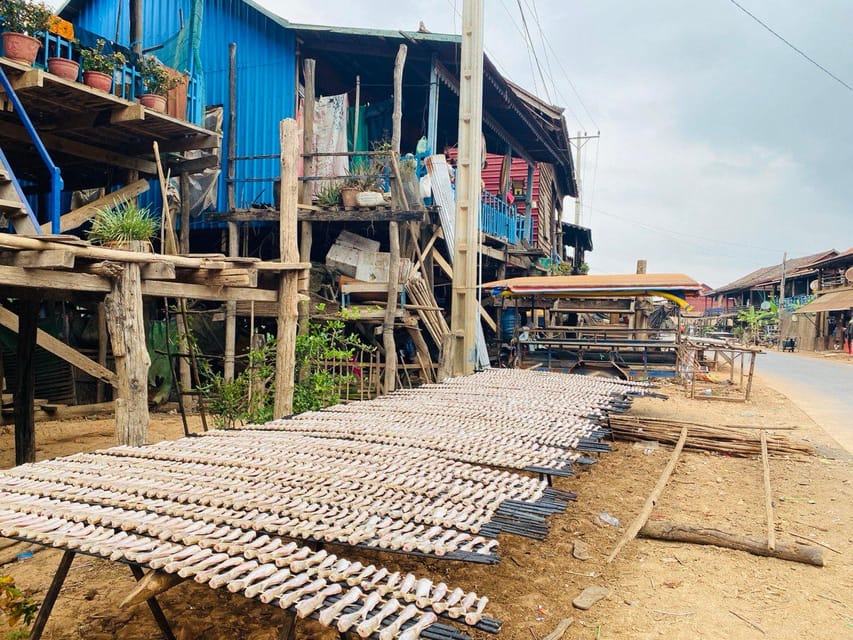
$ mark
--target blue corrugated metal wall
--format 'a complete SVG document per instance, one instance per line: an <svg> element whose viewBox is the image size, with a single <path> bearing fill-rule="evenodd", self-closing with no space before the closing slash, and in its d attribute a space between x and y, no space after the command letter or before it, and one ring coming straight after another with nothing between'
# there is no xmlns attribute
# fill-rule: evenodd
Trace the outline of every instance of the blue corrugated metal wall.
<svg viewBox="0 0 853 640"><path fill-rule="evenodd" d="M227 151L229 113L228 108L229 42L237 43L237 156L277 155L279 151L279 120L294 116L295 74L295 38L272 20L239 0L204 0L201 54L205 84L205 105L224 105L223 156ZM279 161L274 158L235 162L237 207L247 206L253 202L273 203L273 180L279 176ZM145 0L143 21L143 49L155 47L174 35L180 28L181 11L185 22L190 18L191 0ZM119 31L119 42L129 46L128 0L93 0L84 6L74 23L88 30L115 38L118 12L122 15ZM226 187L224 173L219 185L218 210L226 209ZM227 172L227 160L222 168Z"/></svg>

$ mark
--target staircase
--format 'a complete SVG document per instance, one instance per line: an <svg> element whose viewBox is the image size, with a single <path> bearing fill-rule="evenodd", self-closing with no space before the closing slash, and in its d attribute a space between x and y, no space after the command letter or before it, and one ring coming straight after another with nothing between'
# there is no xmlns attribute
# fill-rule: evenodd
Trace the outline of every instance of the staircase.
<svg viewBox="0 0 853 640"><path fill-rule="evenodd" d="M0 229L10 223L16 234L38 235L42 233L41 228L25 197L14 175L2 150L0 150Z"/></svg>

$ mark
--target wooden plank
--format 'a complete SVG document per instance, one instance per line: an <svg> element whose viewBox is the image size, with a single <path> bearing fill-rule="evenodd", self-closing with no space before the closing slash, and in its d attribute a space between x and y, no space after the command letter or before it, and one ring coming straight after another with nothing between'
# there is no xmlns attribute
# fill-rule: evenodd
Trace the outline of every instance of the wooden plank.
<svg viewBox="0 0 853 640"><path fill-rule="evenodd" d="M610 563L627 543L634 539L646 523L659 497L675 468L688 435L688 427L684 426L681 431L680 437L666 466L640 512L628 528L606 560L606 563Z"/></svg>
<svg viewBox="0 0 853 640"><path fill-rule="evenodd" d="M145 280L174 280L176 277L176 269L173 263L162 262L156 262L142 265L142 278Z"/></svg>
<svg viewBox="0 0 853 640"><path fill-rule="evenodd" d="M77 228L93 217L100 208L108 208L123 200L128 200L148 190L150 186L146 180L139 180L133 183L106 195L92 202L67 213L60 217L61 232L69 231ZM41 224L43 232L48 233L51 227L50 223Z"/></svg>
<svg viewBox="0 0 853 640"><path fill-rule="evenodd" d="M152 175L156 173L156 168L153 162L137 157L117 153L103 148L65 139L55 133L40 132L40 137L49 151L61 153L78 157L98 163L112 165L123 168L135 170L147 174ZM31 138L23 127L3 121L0 125L0 135L8 137L20 142L29 143Z"/></svg>
<svg viewBox="0 0 853 640"><path fill-rule="evenodd" d="M481 319L490 327L492 331L497 332L497 326L495 322L491 317L486 310L482 305L478 305Z"/></svg>
<svg viewBox="0 0 853 640"><path fill-rule="evenodd" d="M140 104L133 104L127 106L117 107L110 111L110 123L115 124L127 122L131 122L140 121L145 119L145 108Z"/></svg>
<svg viewBox="0 0 853 640"><path fill-rule="evenodd" d="M39 328L36 338L36 344L60 358L98 379L115 386L116 380L113 372L87 357ZM18 334L19 326L19 320L17 315L4 307L0 307L0 325Z"/></svg>
<svg viewBox="0 0 853 640"><path fill-rule="evenodd" d="M437 248L433 247L432 254L434 260L446 275L451 278L453 277L453 271L452 267L448 261L442 256L440 252Z"/></svg>
<svg viewBox="0 0 853 640"><path fill-rule="evenodd" d="M45 251L30 251L4 252L0 253L0 264L10 266L15 266L25 268L50 268L71 269L74 267L75 257L73 253L65 250L49 250Z"/></svg>
<svg viewBox="0 0 853 640"><path fill-rule="evenodd" d="M257 270L253 269L235 268L226 268L219 270L212 271L204 270L193 271L181 276L183 281L211 286L240 286L253 287L257 286Z"/></svg>
<svg viewBox="0 0 853 640"><path fill-rule="evenodd" d="M13 314L15 321L15 330L18 334L17 355L17 377L14 401L15 437L15 465L35 462L36 445L34 415L35 379L34 351L37 343L37 323L40 304L37 299L22 300L22 313L24 317L22 331L18 332L18 317Z"/></svg>
<svg viewBox="0 0 853 640"><path fill-rule="evenodd" d="M44 269L27 269L20 267L0 265L0 283L5 286L11 286L72 292L98 292L105 293L110 291L110 283L108 279L101 276Z"/></svg>
<svg viewBox="0 0 853 640"><path fill-rule="evenodd" d="M187 298L214 301L248 301L275 302L279 299L275 290L243 287L221 287L199 284L153 280L143 282L142 287L143 295L159 297Z"/></svg>

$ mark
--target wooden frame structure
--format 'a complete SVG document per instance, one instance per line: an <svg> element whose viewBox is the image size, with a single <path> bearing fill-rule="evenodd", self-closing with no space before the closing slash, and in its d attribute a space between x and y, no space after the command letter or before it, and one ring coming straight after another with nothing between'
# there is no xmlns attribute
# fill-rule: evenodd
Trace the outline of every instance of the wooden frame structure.
<svg viewBox="0 0 853 640"><path fill-rule="evenodd" d="M688 392L688 398L737 402L746 402L750 398L754 374L756 356L764 351L740 345L735 345L716 340L689 338L678 346L678 375ZM697 393L696 386L697 377L711 370L716 370L721 366L729 366L729 382L738 389L739 393L735 396L719 396Z"/></svg>

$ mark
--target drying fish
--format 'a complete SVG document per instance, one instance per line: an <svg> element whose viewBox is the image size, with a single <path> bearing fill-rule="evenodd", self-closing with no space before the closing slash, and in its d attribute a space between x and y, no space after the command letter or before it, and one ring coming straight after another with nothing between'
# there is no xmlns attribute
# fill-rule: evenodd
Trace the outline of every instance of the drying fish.
<svg viewBox="0 0 853 640"><path fill-rule="evenodd" d="M244 595L248 598L253 598L257 595L266 590L282 583L292 575L288 568L284 568L277 571L264 580L256 583L246 588Z"/></svg>
<svg viewBox="0 0 853 640"><path fill-rule="evenodd" d="M406 622L418 615L419 611L417 607L413 604L411 604L406 606L392 623L381 630L379 636L381 640L392 640L397 634Z"/></svg>
<svg viewBox="0 0 853 640"><path fill-rule="evenodd" d="M427 612L422 615L414 625L408 628L399 636L399 640L416 640L425 629L433 624L437 621L437 617L435 613L431 612Z"/></svg>
<svg viewBox="0 0 853 640"><path fill-rule="evenodd" d="M401 605L396 599L391 599L382 607L378 613L368 618L359 624L356 628L356 632L363 638L367 638L378 630L383 620L397 611Z"/></svg>
<svg viewBox="0 0 853 640"><path fill-rule="evenodd" d="M342 596L338 601L321 611L318 618L321 624L330 625L335 617L336 617L347 607L361 599L364 595L360 588L355 587Z"/></svg>
<svg viewBox="0 0 853 640"><path fill-rule="evenodd" d="M380 601L381 597L377 592L372 592L366 598L362 607L353 613L344 615L338 619L337 628L340 633L345 633L355 624L365 619L372 609L374 609Z"/></svg>
<svg viewBox="0 0 853 640"><path fill-rule="evenodd" d="M324 588L313 596L298 603L296 607L296 613L299 618L304 618L310 615L323 605L324 601L330 596L341 593L343 589L340 583L335 583Z"/></svg>
<svg viewBox="0 0 853 640"><path fill-rule="evenodd" d="M287 609L299 600L307 595L315 593L321 590L328 585L327 581L323 579L318 579L305 586L287 593L284 593L279 599L278 605L283 609Z"/></svg>
<svg viewBox="0 0 853 640"><path fill-rule="evenodd" d="M489 600L488 597L484 596L477 602L475 609L465 614L465 621L467 625L476 625L482 618L484 610Z"/></svg>

